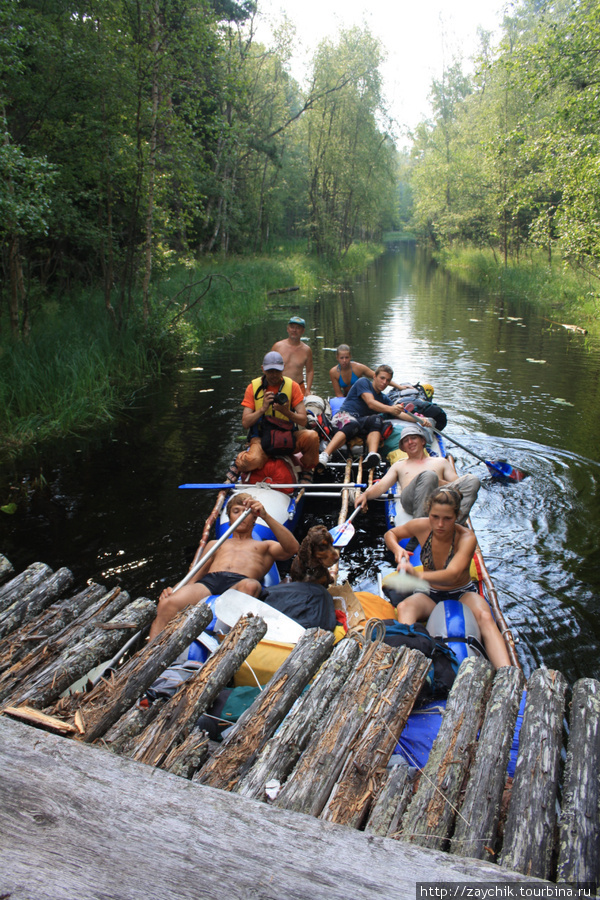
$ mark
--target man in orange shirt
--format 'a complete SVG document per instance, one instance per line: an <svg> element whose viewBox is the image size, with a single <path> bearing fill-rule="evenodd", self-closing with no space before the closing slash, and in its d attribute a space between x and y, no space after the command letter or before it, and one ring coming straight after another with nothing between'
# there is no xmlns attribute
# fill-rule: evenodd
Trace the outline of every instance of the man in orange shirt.
<svg viewBox="0 0 600 900"><path fill-rule="evenodd" d="M239 453L234 463L239 472L248 472L263 467L270 456L300 454L301 472L301 481L311 481L313 470L318 461L319 447L319 437L315 431L305 429L307 418L302 387L290 378L283 375L284 361L280 353L271 350L263 359L263 374L254 380L247 386L242 404L242 426L248 430L250 444L248 449Z"/></svg>

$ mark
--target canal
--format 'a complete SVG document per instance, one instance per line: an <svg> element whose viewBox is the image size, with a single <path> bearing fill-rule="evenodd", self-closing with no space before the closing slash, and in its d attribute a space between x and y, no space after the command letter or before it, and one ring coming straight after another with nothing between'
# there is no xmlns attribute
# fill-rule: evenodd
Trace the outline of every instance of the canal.
<svg viewBox="0 0 600 900"><path fill-rule="evenodd" d="M139 395L123 420L111 430L81 439L60 441L8 474L19 510L12 516L0 515L0 549L19 570L35 560L72 569L79 582L89 579L122 586L134 596L157 597L161 589L185 575L214 499L214 493L177 490L184 481L221 481L242 435L240 402L247 382L259 373L262 356L284 333L290 312L304 316L315 363L314 393L329 394L329 373L338 343L350 343L354 359L372 366L384 362L393 366L396 380L430 382L448 417L447 433L484 458L508 460L531 473L521 484L503 485L492 481L483 465L459 448L453 450L459 471L477 473L483 481L471 518L507 619L518 639L517 649L526 671L540 664L561 669L571 681L584 675L600 677L600 515L598 500L600 469L600 347L584 335L563 328L564 322L529 306L525 300L513 302L466 288L417 251L385 254L354 284L326 287L313 304L297 294L284 295L262 322L247 325L202 349L175 376ZM368 515L358 517L355 539L343 552L340 574L357 587L364 578L372 578L383 560L384 505L372 504ZM336 525L337 511L332 501L306 501L306 526L319 522Z"/></svg>

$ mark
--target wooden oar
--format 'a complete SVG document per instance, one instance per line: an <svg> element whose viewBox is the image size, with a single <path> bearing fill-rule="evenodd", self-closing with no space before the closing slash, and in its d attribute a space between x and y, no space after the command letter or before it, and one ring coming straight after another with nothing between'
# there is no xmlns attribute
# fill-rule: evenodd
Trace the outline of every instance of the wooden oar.
<svg viewBox="0 0 600 900"><path fill-rule="evenodd" d="M347 521L329 530L329 532L333 539L333 546L338 547L346 546L355 534L355 528L351 523L355 516L363 509L358 505Z"/></svg>
<svg viewBox="0 0 600 900"><path fill-rule="evenodd" d="M346 490L354 488L365 488L367 484L361 483L347 483L343 484L335 483L292 483L288 484L270 483L264 483L269 487L279 490L283 489L314 490L328 489L334 492ZM256 486L252 484L232 483L187 483L179 485L179 489L196 489L219 490L237 488L250 488Z"/></svg>
<svg viewBox="0 0 600 900"><path fill-rule="evenodd" d="M431 426L426 426L431 428L437 435L451 442L486 465L492 477L507 482L521 482L529 473L522 469L503 460L497 460L495 461L487 460L479 455L448 435ZM410 416L411 420L424 428L423 424L417 417L413 416L405 409L405 413Z"/></svg>

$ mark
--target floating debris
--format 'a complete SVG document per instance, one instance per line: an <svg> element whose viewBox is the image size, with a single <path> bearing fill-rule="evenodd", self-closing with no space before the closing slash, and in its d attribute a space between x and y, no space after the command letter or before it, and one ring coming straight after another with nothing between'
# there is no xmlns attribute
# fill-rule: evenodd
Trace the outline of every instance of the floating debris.
<svg viewBox="0 0 600 900"><path fill-rule="evenodd" d="M213 375L211 376L211 380L214 380L219 379L223 376L216 374L218 375Z"/></svg>
<svg viewBox="0 0 600 900"><path fill-rule="evenodd" d="M584 334L584 335L588 333L587 330L581 327L574 325L561 323L561 327L567 330L577 333Z"/></svg>
<svg viewBox="0 0 600 900"><path fill-rule="evenodd" d="M212 389L202 389L197 392L201 393L214 392L214 389L210 388Z"/></svg>
<svg viewBox="0 0 600 900"><path fill-rule="evenodd" d="M515 317L507 316L506 319L508 321L513 321L518 322L522 321L522 317Z"/></svg>
<svg viewBox="0 0 600 900"><path fill-rule="evenodd" d="M479 322L482 321L476 318L470 318L469 321L472 322Z"/></svg>
<svg viewBox="0 0 600 900"><path fill-rule="evenodd" d="M244 370L242 369L238 368L234 368L229 371L234 372L241 372Z"/></svg>
<svg viewBox="0 0 600 900"><path fill-rule="evenodd" d="M569 406L574 407L572 406L576 405L562 398L554 398L551 402L556 403L554 404Z"/></svg>
<svg viewBox="0 0 600 900"><path fill-rule="evenodd" d="M545 364L547 360L539 359L527 358L526 361L531 363L540 364Z"/></svg>

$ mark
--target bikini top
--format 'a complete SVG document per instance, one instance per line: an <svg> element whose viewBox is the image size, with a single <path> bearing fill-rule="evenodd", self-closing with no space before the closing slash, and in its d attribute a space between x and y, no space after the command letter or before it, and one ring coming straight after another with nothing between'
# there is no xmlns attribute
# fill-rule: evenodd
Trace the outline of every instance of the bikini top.
<svg viewBox="0 0 600 900"><path fill-rule="evenodd" d="M339 384L342 389L349 388L358 380L359 377L352 369L350 385L343 381L341 374L341 368L338 363L337 368L340 373L339 378Z"/></svg>
<svg viewBox="0 0 600 900"><path fill-rule="evenodd" d="M421 562L425 571L436 571L436 567L433 558L432 541L433 533L431 531L421 549ZM455 535L454 533L448 556L443 567L443 570L447 568L455 553Z"/></svg>

